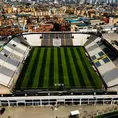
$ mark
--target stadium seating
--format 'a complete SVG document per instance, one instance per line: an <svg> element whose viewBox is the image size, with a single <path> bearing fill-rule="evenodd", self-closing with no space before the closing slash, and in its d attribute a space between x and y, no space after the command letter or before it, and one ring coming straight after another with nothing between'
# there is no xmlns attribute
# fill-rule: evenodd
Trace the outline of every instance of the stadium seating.
<svg viewBox="0 0 118 118"><path fill-rule="evenodd" d="M50 39L50 46L53 46L53 40Z"/></svg>
<svg viewBox="0 0 118 118"><path fill-rule="evenodd" d="M73 45L72 40L73 39L69 39L67 40L66 41L66 46L72 46Z"/></svg>
<svg viewBox="0 0 118 118"><path fill-rule="evenodd" d="M49 35L44 33L43 35L42 33L42 36L44 40L48 40L54 37L53 33L52 35L51 33L50 38Z"/></svg>
<svg viewBox="0 0 118 118"><path fill-rule="evenodd" d="M14 38L9 42L9 43L4 46L4 47L0 52L0 84L7 87L8 88L10 88L12 85L15 78L16 80L15 76L20 72L17 71L21 70L18 68L20 68L20 64L22 65L23 60L26 59L27 55L29 51L29 50L28 46L24 45L20 42L20 38L18 37Z"/></svg>
<svg viewBox="0 0 118 118"><path fill-rule="evenodd" d="M48 46L48 40L42 40L41 45L44 46Z"/></svg>
<svg viewBox="0 0 118 118"><path fill-rule="evenodd" d="M71 33L43 33L41 34L27 34L29 35L25 34L24 36L26 39L27 43L31 46L54 46L53 43L53 39L57 38L58 40L58 38L61 39L61 46L73 46L72 35Z"/></svg>
<svg viewBox="0 0 118 118"><path fill-rule="evenodd" d="M114 69L110 71L105 74L104 75L104 79L108 86L113 86L118 84L118 69L114 68L116 69Z"/></svg>
<svg viewBox="0 0 118 118"><path fill-rule="evenodd" d="M110 89L110 87L118 85L118 68L116 68L116 66L113 61L116 59L116 56L102 43L102 39L100 38L96 38L92 40L92 43L90 40L90 44L89 42L88 44L89 40L85 46L86 49L92 60L92 61L102 76L105 83L106 83L107 87L109 87Z"/></svg>

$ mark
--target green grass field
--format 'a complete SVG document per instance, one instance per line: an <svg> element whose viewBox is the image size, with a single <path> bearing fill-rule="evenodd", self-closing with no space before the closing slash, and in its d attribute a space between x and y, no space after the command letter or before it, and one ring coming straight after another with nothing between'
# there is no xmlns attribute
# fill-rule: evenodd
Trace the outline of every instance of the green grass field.
<svg viewBox="0 0 118 118"><path fill-rule="evenodd" d="M102 87L102 83L98 76L93 69L90 63L88 58L86 57L85 52L83 47L44 47L38 48L32 48L30 55L27 59L22 71L16 84L16 89L43 88L50 88L57 89L61 87L58 85L64 84L64 88L70 89L71 88L88 88L101 89Z"/></svg>

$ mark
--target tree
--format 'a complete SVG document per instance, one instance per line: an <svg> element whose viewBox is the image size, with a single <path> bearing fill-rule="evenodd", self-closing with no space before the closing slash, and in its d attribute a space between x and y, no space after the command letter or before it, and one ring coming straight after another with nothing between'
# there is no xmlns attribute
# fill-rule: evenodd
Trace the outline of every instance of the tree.
<svg viewBox="0 0 118 118"><path fill-rule="evenodd" d="M61 31L61 25L59 23L55 22L54 25L54 31Z"/></svg>

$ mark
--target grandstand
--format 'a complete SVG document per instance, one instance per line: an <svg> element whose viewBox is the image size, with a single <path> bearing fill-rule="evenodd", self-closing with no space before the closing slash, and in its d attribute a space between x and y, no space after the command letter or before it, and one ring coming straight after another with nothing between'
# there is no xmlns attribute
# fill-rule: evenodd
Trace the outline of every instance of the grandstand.
<svg viewBox="0 0 118 118"><path fill-rule="evenodd" d="M24 34L24 38L26 39L30 46L53 46L53 39L60 39L61 41L61 46L83 46L86 41L87 41L87 37L91 36L88 34L83 34L85 35L81 34L68 32L61 33L63 32L57 32L53 33L49 32L51 33L47 33L37 34L38 33L32 34L28 34L30 35ZM78 39L79 36L79 41Z"/></svg>
<svg viewBox="0 0 118 118"><path fill-rule="evenodd" d="M55 88L53 89L58 90L59 86L63 86L64 84L64 88L68 89L68 87L70 91L71 88L76 90L81 88L89 91L90 89L99 90L105 90L103 84L107 90L109 90L113 91L117 91L118 79L118 65L117 50L117 46L112 40L113 45L109 49L108 44L107 45L108 40L104 40L109 37L103 35L103 37L98 37L94 35L77 33L73 32L53 32L47 33L43 32L45 33L25 33L10 40L3 48L0 52L0 66L1 64L0 71L0 92L1 94L10 93L14 90L23 88L23 89L27 89L38 88L38 92L41 87L43 91L44 89L48 90L50 88ZM41 75L40 74L43 83L38 86L31 87L32 85L33 80L37 82L37 78L27 78L30 77L34 77L34 71L29 71L31 69L28 69L27 65L31 66L32 65L29 64L30 60L32 64L36 61L41 62L38 64L41 64L43 68L40 69L46 71L42 71L43 76ZM64 63L68 63L63 67L67 69L67 71L63 74L69 73L68 78L62 75L61 77L62 72L60 71L60 75L56 75L56 71L59 71L57 68L59 65L58 61L59 62L63 55L63 57L66 61L62 62ZM51 77L46 73L50 71L51 70L54 75L55 79L52 82L52 84L50 80L47 80ZM43 50L47 50L45 55L41 56L46 57L41 59L46 60L42 62L40 61L41 57L39 60L36 58L42 54L41 53L39 53L45 51ZM51 63L54 67L55 68L51 68L46 65L51 65ZM73 53L74 50L80 52L79 54ZM59 55L59 52L63 52L62 53L59 57L54 55ZM71 79L71 76L76 76L75 79ZM45 56L50 54L54 54L52 58L52 56ZM68 82L72 84L68 86L66 85ZM66 69L63 69L60 65L60 70L64 70ZM39 63L37 63L31 67L34 67ZM51 60L53 61L49 61L48 58L53 59ZM91 83L94 82L94 84L88 84L86 83ZM111 50L115 47L115 51ZM30 79L30 81L29 82L26 80ZM24 76L26 76L26 79L24 79ZM34 85L39 83L33 83ZM44 80L44 75L45 75L46 80L45 78ZM52 53L52 49L53 51L55 53ZM28 71L29 74L28 76L27 72ZM27 81L28 82L23 82L23 81ZM47 83L50 81L50 84ZM74 81L74 84L71 83ZM117 44L116 40L115 41ZM69 81L66 80L68 79ZM17 80L17 85L16 83ZM23 83L22 85L20 84ZM30 84L25 84L28 83Z"/></svg>
<svg viewBox="0 0 118 118"><path fill-rule="evenodd" d="M101 38L97 37L93 40L92 41L91 43L90 39L85 45L85 47L87 51L90 56L92 61L98 70L103 79L103 80L107 86L107 90L116 91L118 91L117 87L118 85L118 55L117 57L118 49L117 51L118 46L114 44L113 43L113 47L111 43L113 38L115 40L116 39L111 36L118 36L117 34L103 34L103 37ZM111 42L109 43L109 44L108 46L108 42Z"/></svg>
<svg viewBox="0 0 118 118"><path fill-rule="evenodd" d="M16 37L14 38L6 45L4 47L1 51L0 54L0 84L1 82L0 87L0 91L1 95L3 93L11 93L12 90L16 80L17 80L17 76L20 74L21 69L23 65L23 63L26 58L29 51L29 48L25 45L23 45L20 41L20 37Z"/></svg>

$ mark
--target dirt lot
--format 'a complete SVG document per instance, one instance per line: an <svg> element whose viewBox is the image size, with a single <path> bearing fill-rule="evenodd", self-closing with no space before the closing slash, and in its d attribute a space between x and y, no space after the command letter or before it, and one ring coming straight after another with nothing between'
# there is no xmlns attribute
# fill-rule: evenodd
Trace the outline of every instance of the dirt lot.
<svg viewBox="0 0 118 118"><path fill-rule="evenodd" d="M4 114L1 115L0 118L57 118L55 117L60 118L68 118L68 117L70 113L70 111L77 110L81 111L80 112L80 117L82 118L86 118L84 117L88 118L93 115L96 114L97 114L105 112L112 111L114 109L118 109L118 107L115 105L89 105L91 106L87 105L83 105L81 106L60 106L57 108L51 107L51 106L35 107L6 107L6 109L4 113Z"/></svg>

